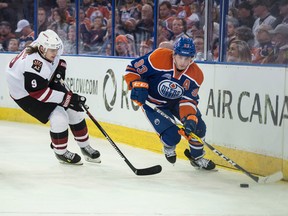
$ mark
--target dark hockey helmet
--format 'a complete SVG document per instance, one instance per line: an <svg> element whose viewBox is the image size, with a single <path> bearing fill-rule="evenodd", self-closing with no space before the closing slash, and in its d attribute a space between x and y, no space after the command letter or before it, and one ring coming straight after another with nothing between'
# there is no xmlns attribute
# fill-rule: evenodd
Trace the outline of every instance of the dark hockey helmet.
<svg viewBox="0 0 288 216"><path fill-rule="evenodd" d="M174 45L174 54L182 55L183 56L194 57L196 52L195 46L193 40L190 38L180 37L176 42Z"/></svg>

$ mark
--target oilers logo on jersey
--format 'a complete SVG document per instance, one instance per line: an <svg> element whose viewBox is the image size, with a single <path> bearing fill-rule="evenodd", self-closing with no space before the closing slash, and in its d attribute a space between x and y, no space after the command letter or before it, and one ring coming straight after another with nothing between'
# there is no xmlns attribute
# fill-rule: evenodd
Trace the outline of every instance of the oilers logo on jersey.
<svg viewBox="0 0 288 216"><path fill-rule="evenodd" d="M180 98L183 94L184 90L179 84L170 80L162 80L158 85L158 91L161 96L168 99L176 99Z"/></svg>

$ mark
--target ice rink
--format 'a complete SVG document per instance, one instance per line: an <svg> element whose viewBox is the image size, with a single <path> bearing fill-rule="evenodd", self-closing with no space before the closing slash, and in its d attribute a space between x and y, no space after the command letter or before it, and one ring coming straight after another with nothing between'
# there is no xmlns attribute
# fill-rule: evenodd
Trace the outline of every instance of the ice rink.
<svg viewBox="0 0 288 216"><path fill-rule="evenodd" d="M148 216L152 215L163 216L242 216L288 216L288 182L280 182L269 184L258 184L242 173L219 168L217 172L211 172L195 170L186 160L178 160L175 166L170 165L162 155L115 142L119 148L136 168L144 168L159 164L164 168L160 174L149 176L136 176L130 169L106 139L91 139L91 145L101 152L102 164L94 164L84 162L83 166L62 165L58 162L49 146L50 140L48 127L37 125L0 121L1 145L0 156L1 160L0 167L0 216L86 216L99 215L107 216L111 215L132 216ZM71 135L69 141L69 150L81 152ZM250 188L240 188L239 183L250 183Z"/></svg>

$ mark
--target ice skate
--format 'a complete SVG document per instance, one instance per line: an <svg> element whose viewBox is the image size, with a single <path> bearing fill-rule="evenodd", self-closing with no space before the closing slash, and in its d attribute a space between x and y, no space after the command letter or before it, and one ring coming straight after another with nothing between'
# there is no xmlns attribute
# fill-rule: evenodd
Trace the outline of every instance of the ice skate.
<svg viewBox="0 0 288 216"><path fill-rule="evenodd" d="M215 163L211 160L207 159L203 157L202 157L198 159L193 158L191 155L189 150L187 148L184 152L185 156L190 160L190 164L197 169L213 170L215 167Z"/></svg>
<svg viewBox="0 0 288 216"><path fill-rule="evenodd" d="M192 160L190 160L191 165L196 168L198 169L213 170L215 167L215 163L211 160L204 158L203 157L196 160L192 157L191 156Z"/></svg>
<svg viewBox="0 0 288 216"><path fill-rule="evenodd" d="M81 158L77 153L73 153L67 150L63 155L62 155L55 153L56 158L58 159L60 163L66 164L79 165L83 165L82 160L81 162Z"/></svg>
<svg viewBox="0 0 288 216"><path fill-rule="evenodd" d="M163 150L166 158L170 163L174 164L176 161L176 154L175 150L176 146L170 146L164 145L164 146Z"/></svg>
<svg viewBox="0 0 288 216"><path fill-rule="evenodd" d="M97 163L101 163L100 155L99 151L98 151L94 149L89 145L83 148L81 148L81 151L84 156L85 160L89 162Z"/></svg>

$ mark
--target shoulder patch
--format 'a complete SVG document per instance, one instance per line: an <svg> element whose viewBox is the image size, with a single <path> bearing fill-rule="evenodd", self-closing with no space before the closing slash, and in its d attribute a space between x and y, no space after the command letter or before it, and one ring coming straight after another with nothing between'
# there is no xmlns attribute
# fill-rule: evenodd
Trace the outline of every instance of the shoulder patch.
<svg viewBox="0 0 288 216"><path fill-rule="evenodd" d="M41 60L35 59L33 61L32 69L37 70L35 71L40 72L42 68L43 62L39 61Z"/></svg>

